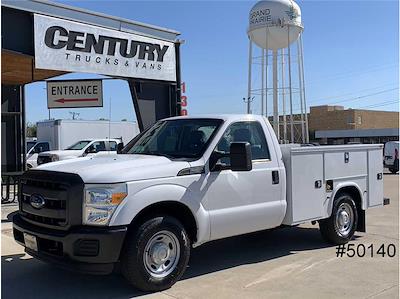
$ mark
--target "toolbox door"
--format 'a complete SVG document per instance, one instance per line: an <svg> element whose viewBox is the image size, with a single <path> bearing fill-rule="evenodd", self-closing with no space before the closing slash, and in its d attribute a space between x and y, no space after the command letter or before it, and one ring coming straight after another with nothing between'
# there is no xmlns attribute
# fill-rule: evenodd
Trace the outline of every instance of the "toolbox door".
<svg viewBox="0 0 400 299"><path fill-rule="evenodd" d="M369 150L368 153L368 207L379 206L383 206L383 196L384 198L383 189L383 171L382 152L381 148L374 150Z"/></svg>

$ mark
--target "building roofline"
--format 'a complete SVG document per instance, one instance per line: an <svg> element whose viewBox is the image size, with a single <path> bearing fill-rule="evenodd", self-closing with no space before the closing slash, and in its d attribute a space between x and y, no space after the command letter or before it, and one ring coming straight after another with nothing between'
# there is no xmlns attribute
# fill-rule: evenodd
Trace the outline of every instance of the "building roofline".
<svg viewBox="0 0 400 299"><path fill-rule="evenodd" d="M3 0L1 3L2 6L15 9L20 10L56 17L88 24L112 29L125 32L138 34L170 41L175 41L180 32L170 29L127 19L109 15L55 2L40 0L29 0L23 1Z"/></svg>
<svg viewBox="0 0 400 299"><path fill-rule="evenodd" d="M348 138L367 137L390 136L399 136L399 128L380 128L378 129L358 129L352 130L354 129L348 130L319 130L315 131L315 138Z"/></svg>

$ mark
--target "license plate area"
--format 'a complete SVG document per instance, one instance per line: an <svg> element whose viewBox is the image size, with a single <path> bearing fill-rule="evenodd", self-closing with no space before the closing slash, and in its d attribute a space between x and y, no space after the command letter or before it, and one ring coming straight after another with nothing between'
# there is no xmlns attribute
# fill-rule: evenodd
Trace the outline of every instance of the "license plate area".
<svg viewBox="0 0 400 299"><path fill-rule="evenodd" d="M26 247L32 250L37 252L38 251L37 240L36 236L26 233L24 233L24 242Z"/></svg>

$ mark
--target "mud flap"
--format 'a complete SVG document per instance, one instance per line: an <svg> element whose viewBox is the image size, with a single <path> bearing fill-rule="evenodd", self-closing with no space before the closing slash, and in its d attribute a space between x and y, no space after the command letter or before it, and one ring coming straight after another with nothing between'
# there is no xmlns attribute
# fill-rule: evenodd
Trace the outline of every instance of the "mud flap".
<svg viewBox="0 0 400 299"><path fill-rule="evenodd" d="M358 220L357 227L356 231L362 232L366 232L366 214L365 210L359 209L358 210Z"/></svg>

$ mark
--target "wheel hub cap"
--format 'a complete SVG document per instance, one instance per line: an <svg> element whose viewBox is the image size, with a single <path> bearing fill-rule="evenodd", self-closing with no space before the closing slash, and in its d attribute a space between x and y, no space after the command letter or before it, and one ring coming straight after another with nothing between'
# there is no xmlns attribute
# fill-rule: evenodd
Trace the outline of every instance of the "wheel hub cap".
<svg viewBox="0 0 400 299"><path fill-rule="evenodd" d="M152 259L156 264L160 264L166 260L169 256L170 252L165 243L157 243L151 248L151 252L150 254Z"/></svg>
<svg viewBox="0 0 400 299"><path fill-rule="evenodd" d="M168 231L160 231L151 237L147 243L145 249L143 260L146 271L153 277L161 278L167 276L175 269L180 257L180 249L179 242L177 238L172 232Z"/></svg>
<svg viewBox="0 0 400 299"><path fill-rule="evenodd" d="M336 213L336 220L335 222L336 228L338 232L341 236L346 237L351 231L353 227L354 221L354 213L352 207L347 203L342 203L339 207Z"/></svg>

